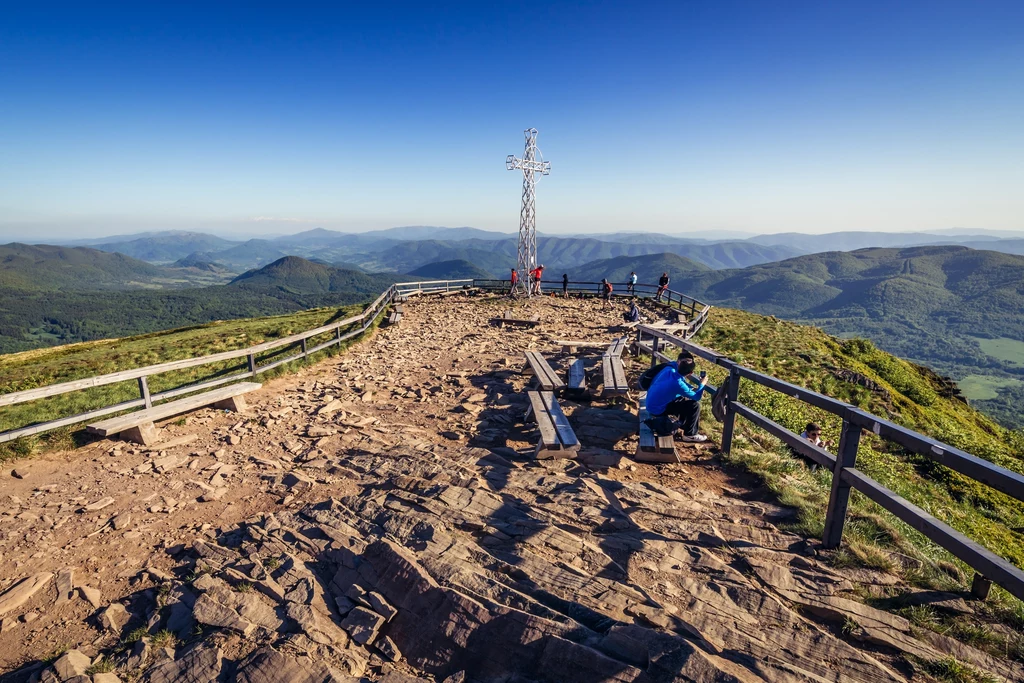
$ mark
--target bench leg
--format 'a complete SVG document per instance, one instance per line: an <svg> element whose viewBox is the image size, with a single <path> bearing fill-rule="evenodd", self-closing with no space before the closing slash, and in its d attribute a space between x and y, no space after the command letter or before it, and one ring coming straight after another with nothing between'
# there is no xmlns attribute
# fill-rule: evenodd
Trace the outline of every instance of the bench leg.
<svg viewBox="0 0 1024 683"><path fill-rule="evenodd" d="M217 409L229 410L230 411L242 413L247 411L247 404L243 395L238 395L213 403L212 406Z"/></svg>
<svg viewBox="0 0 1024 683"><path fill-rule="evenodd" d="M151 422L131 428L120 433L122 439L148 446L154 444L158 439L158 432L154 424Z"/></svg>
<svg viewBox="0 0 1024 683"><path fill-rule="evenodd" d="M542 442L538 442L535 453L535 459L564 459L575 458L577 453L577 449L565 449L560 446L552 447L546 447Z"/></svg>

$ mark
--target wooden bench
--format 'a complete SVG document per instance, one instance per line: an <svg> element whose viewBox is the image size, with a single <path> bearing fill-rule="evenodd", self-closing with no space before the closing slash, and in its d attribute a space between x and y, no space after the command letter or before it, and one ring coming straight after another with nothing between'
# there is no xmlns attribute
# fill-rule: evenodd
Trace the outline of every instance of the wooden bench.
<svg viewBox="0 0 1024 683"><path fill-rule="evenodd" d="M498 317L491 320L496 323L501 327L508 325L514 325L532 327L540 324L540 315L535 315L528 319L516 318L511 310L506 310Z"/></svg>
<svg viewBox="0 0 1024 683"><path fill-rule="evenodd" d="M553 393L548 391L528 391L530 406L527 417L531 415L537 424L540 434L535 453L535 457L539 459L575 457L576 452L580 449L580 444Z"/></svg>
<svg viewBox="0 0 1024 683"><path fill-rule="evenodd" d="M629 391L624 368L621 357L605 353L602 358L603 382L602 396L606 397L626 395Z"/></svg>
<svg viewBox="0 0 1024 683"><path fill-rule="evenodd" d="M639 441L638 448L635 454L635 459L644 462L679 462L673 436L657 436L645 422L650 416L646 407L646 400L647 392L640 393L638 414L639 420Z"/></svg>
<svg viewBox="0 0 1024 683"><path fill-rule="evenodd" d="M525 352L526 363L523 369L523 374L531 374L535 376L541 389L548 391L557 391L565 388L565 384L554 370L543 357L540 352L532 351Z"/></svg>
<svg viewBox="0 0 1024 683"><path fill-rule="evenodd" d="M587 393L587 389L585 373L585 362L583 358L577 359L570 359L568 375L568 382L565 391L569 392L578 397Z"/></svg>
<svg viewBox="0 0 1024 683"><path fill-rule="evenodd" d="M389 325L397 325L401 321L403 314L397 310L393 310L389 315L387 319Z"/></svg>
<svg viewBox="0 0 1024 683"><path fill-rule="evenodd" d="M87 426L88 432L107 437L120 434L124 438L147 446L155 442L157 435L154 423L187 412L208 406L239 412L243 412L247 409L244 394L260 388L262 384L251 382L241 382L203 393L98 422Z"/></svg>
<svg viewBox="0 0 1024 683"><path fill-rule="evenodd" d="M622 358L621 357L626 348L628 341L627 337L623 336L618 338L607 348L606 355Z"/></svg>

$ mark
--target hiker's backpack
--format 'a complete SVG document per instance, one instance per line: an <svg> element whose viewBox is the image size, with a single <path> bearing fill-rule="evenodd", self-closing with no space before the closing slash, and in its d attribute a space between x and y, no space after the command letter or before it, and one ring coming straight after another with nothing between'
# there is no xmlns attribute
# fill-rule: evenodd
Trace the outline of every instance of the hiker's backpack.
<svg viewBox="0 0 1024 683"><path fill-rule="evenodd" d="M671 363L662 363L648 369L639 377L638 382L639 388L644 391L647 391L653 382L654 378L664 369L673 364Z"/></svg>

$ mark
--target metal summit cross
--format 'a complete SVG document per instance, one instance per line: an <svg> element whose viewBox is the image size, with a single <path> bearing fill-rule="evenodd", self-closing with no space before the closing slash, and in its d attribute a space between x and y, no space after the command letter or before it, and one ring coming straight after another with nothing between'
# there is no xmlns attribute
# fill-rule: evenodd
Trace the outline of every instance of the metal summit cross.
<svg viewBox="0 0 1024 683"><path fill-rule="evenodd" d="M536 173L549 175L551 167L550 162L544 161L536 142L538 131L532 128L524 131L526 141L524 156L521 160L513 155L508 155L506 159L506 170L522 170L524 175L518 248L518 271L520 275L517 289L525 292L528 297L533 293L529 280L529 274L537 265L537 246L535 200Z"/></svg>

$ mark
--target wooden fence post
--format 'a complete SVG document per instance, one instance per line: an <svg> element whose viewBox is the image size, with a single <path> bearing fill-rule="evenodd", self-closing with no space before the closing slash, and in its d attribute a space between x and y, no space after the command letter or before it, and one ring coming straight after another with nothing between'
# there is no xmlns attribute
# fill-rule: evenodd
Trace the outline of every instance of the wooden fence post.
<svg viewBox="0 0 1024 683"><path fill-rule="evenodd" d="M652 340L651 367L653 367L658 363L657 354L659 350L659 337L653 335Z"/></svg>
<svg viewBox="0 0 1024 683"><path fill-rule="evenodd" d="M721 446L721 451L725 453L730 453L733 437L736 414L732 406L733 401L738 401L740 379L741 379L738 369L734 366L730 368L730 375L728 379L719 389L719 391L726 391L727 403L727 411L723 423Z"/></svg>
<svg viewBox="0 0 1024 683"><path fill-rule="evenodd" d="M140 394L144 402L145 408L152 408L152 401L148 384L147 377L143 376L138 378L138 383Z"/></svg>
<svg viewBox="0 0 1024 683"><path fill-rule="evenodd" d="M844 468L855 468L861 433L861 428L851 423L847 418L843 422L838 452L833 473L832 488L826 515L823 547L829 549L838 547L841 542L851 489L850 484L844 481L842 475Z"/></svg>
<svg viewBox="0 0 1024 683"><path fill-rule="evenodd" d="M249 372L254 378L256 375L256 363L255 356L252 352L247 356Z"/></svg>
<svg viewBox="0 0 1024 683"><path fill-rule="evenodd" d="M301 348L302 354L304 358L308 358L307 342L307 338L303 338L300 342L301 344Z"/></svg>

